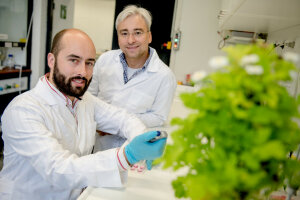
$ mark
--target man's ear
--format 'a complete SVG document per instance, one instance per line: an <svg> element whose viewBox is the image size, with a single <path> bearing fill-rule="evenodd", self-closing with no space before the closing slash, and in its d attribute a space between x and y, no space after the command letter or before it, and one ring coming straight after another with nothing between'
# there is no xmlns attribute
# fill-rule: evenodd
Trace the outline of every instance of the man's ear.
<svg viewBox="0 0 300 200"><path fill-rule="evenodd" d="M47 58L48 65L51 70L53 70L55 63L55 58L54 54L50 53L48 53Z"/></svg>
<svg viewBox="0 0 300 200"><path fill-rule="evenodd" d="M148 43L149 45L152 41L152 34L150 30L148 36L149 34Z"/></svg>

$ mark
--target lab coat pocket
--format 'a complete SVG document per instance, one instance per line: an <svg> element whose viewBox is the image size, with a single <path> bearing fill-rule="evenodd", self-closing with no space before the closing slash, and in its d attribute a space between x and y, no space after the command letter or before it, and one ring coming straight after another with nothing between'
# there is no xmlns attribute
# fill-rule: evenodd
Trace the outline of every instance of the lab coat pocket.
<svg viewBox="0 0 300 200"><path fill-rule="evenodd" d="M79 147L81 155L85 155L90 154L95 143L96 133L96 122L93 122L88 125L90 126L84 127L80 126L79 141Z"/></svg>
<svg viewBox="0 0 300 200"><path fill-rule="evenodd" d="M154 101L154 97L148 95L148 94L141 92L137 90L133 90L130 95L129 99L130 109L133 113L144 113L150 110L152 106Z"/></svg>

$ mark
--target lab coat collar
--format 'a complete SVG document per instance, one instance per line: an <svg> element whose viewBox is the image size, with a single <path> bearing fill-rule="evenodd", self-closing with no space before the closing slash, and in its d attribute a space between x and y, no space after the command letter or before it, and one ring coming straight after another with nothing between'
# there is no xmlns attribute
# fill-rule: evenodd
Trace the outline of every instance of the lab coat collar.
<svg viewBox="0 0 300 200"><path fill-rule="evenodd" d="M160 61L159 57L155 49L154 49L150 47L153 51L153 54L151 59L146 70L146 71L151 72L158 72L161 66L159 63Z"/></svg>
<svg viewBox="0 0 300 200"><path fill-rule="evenodd" d="M75 99L75 101L73 105L71 100L57 89L47 80L47 74L40 78L35 88L35 91L36 89L38 95L43 99L50 105L62 104L66 105L70 105L74 108L78 104L79 100L77 99Z"/></svg>

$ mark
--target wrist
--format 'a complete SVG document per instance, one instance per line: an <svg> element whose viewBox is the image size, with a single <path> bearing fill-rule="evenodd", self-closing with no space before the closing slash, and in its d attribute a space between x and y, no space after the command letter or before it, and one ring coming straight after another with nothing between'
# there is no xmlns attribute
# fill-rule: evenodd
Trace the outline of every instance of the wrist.
<svg viewBox="0 0 300 200"><path fill-rule="evenodd" d="M116 154L117 158L117 161L119 169L119 170L124 171L126 171L132 167L129 165L127 160L124 154L124 147L122 147L117 149L116 148L117 156Z"/></svg>
<svg viewBox="0 0 300 200"><path fill-rule="evenodd" d="M128 162L130 166L131 165L132 165L138 162L139 160L136 159L130 150L128 146L125 146L124 151L124 156Z"/></svg>
<svg viewBox="0 0 300 200"><path fill-rule="evenodd" d="M132 167L134 165L129 162L125 153L125 148L123 148L123 154L126 161L129 166Z"/></svg>

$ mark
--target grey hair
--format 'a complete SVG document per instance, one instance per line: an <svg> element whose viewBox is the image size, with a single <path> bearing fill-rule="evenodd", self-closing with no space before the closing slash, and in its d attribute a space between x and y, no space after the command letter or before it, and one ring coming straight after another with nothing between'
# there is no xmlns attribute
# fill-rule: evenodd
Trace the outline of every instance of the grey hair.
<svg viewBox="0 0 300 200"><path fill-rule="evenodd" d="M143 17L146 23L149 32L150 30L152 21L152 17L150 12L144 8L136 6L137 5L129 5L125 7L122 12L118 14L115 24L116 31L120 22L121 22L127 18L128 17L134 15L139 15Z"/></svg>

